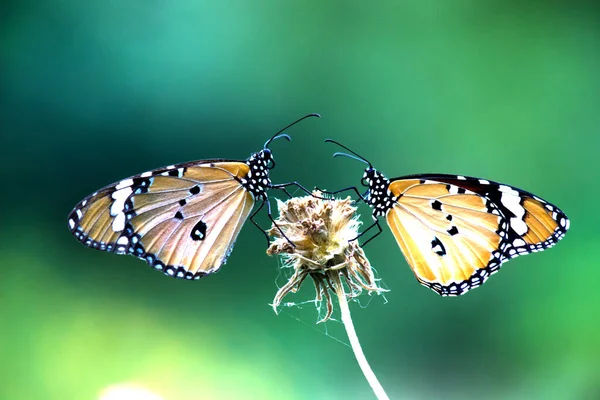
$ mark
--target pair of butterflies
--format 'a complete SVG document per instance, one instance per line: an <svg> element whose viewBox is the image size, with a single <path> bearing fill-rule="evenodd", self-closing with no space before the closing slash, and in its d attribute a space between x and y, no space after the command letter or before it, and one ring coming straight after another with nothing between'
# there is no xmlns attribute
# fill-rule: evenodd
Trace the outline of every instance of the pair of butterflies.
<svg viewBox="0 0 600 400"><path fill-rule="evenodd" d="M274 185L269 178L269 172L275 165L269 145L274 139L290 137L281 132L301 120L319 114L310 114L285 127L268 140L261 151L254 153L245 161L217 159L188 162L142 173L103 188L82 200L68 216L68 226L73 235L86 246L119 254L130 254L147 261L152 267L176 278L195 279L216 272L227 260L242 226L249 219L255 224L253 217L267 203L272 222L267 192L270 188L283 190L294 185L310 193L296 182ZM342 190L352 190L372 208L375 223L362 233L376 226L381 234L378 217L385 218L418 281L443 296L458 296L482 284L506 261L516 256L543 250L552 246L564 236L569 227L567 216L555 206L528 192L506 185L482 179L447 174L424 174L388 179L362 157L336 142L328 140L343 147L353 154L335 153L360 160L368 165L361 183L369 188L363 195L354 187ZM257 201L261 205L252 213Z"/></svg>

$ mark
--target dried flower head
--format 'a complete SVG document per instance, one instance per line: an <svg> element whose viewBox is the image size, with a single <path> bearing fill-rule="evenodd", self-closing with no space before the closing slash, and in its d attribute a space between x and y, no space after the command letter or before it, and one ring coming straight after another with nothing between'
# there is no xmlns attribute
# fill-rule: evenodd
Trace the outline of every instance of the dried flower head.
<svg viewBox="0 0 600 400"><path fill-rule="evenodd" d="M296 293L307 276L312 277L316 290L316 302L326 299L327 313L319 322L323 322L329 319L333 311L333 306L330 291L350 297L355 297L361 294L363 290L377 294L386 291L378 286L371 266L357 240L351 240L357 237L360 223L356 214L357 209L353 206L351 198L323 200L316 197L307 196L292 198L285 202L278 201L279 215L275 225L267 232L275 239L266 252L270 255L281 255L284 268L293 268L293 273L289 280L277 293L273 302L275 312L284 297L291 292ZM344 282L350 290L347 294L343 289ZM323 196L318 192L314 192L315 196Z"/></svg>
<svg viewBox="0 0 600 400"><path fill-rule="evenodd" d="M289 292L297 292L308 275L315 283L317 304L326 299L327 313L319 322L327 321L331 317L333 310L331 291L337 296L342 322L345 327L353 352L364 375L378 400L389 400L389 398L369 365L360 345L352 320L346 297L356 297L365 289L370 294L386 291L378 286L370 264L356 238L360 224L354 207L350 199L321 199L321 193L315 192L316 197L310 196L292 198L285 202L278 201L279 216L274 225L267 233L275 239L266 251L270 255L276 254L281 256L284 267L293 268L293 273L289 280L277 293L273 302L274 311ZM345 291L344 286L349 287L349 292Z"/></svg>

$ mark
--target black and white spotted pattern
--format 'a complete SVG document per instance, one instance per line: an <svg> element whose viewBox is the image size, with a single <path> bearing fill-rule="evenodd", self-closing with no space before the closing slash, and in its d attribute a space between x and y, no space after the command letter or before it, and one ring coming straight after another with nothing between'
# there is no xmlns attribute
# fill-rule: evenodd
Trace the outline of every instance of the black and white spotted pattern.
<svg viewBox="0 0 600 400"><path fill-rule="evenodd" d="M388 210L392 208L397 200L389 190L390 180L386 178L383 174L373 168L370 168L364 171L363 180L367 185L369 189L367 199L369 204L373 210L373 217L376 218L381 216L385 216Z"/></svg>
<svg viewBox="0 0 600 400"><path fill-rule="evenodd" d="M259 201L265 201L267 198L267 190L272 186L269 174L269 163L273 160L271 151L268 149L264 149L261 151L253 154L245 161L249 168L248 174L244 178L240 179L241 184L251 193L253 194L255 199Z"/></svg>
<svg viewBox="0 0 600 400"><path fill-rule="evenodd" d="M68 222L70 230L77 239L87 246L104 251L124 253L129 242L126 237L125 233L121 235L114 246L110 244L95 241L86 236L82 228L79 223L82 216L82 210L87 204L90 199L97 196L110 196L112 202L110 208L110 215L112 219L111 228L114 232L124 232L128 221L136 215L133 210L132 197L137 194L146 193L153 180L152 176L143 174L135 177L126 179L120 182L116 185L104 188L85 199L76 206L69 216Z"/></svg>

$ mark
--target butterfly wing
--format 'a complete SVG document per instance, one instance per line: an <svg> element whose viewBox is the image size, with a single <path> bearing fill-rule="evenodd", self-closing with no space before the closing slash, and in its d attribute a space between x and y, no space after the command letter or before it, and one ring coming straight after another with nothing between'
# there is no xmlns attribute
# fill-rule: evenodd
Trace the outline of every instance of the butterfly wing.
<svg viewBox="0 0 600 400"><path fill-rule="evenodd" d="M248 174L249 166L242 162L218 160L209 160L171 166L137 175L106 187L86 198L73 209L68 220L70 230L79 241L90 247L119 254L130 254L145 260L152 266L168 275L188 279L196 279L216 271L225 263L240 230L254 205L254 196L239 183Z"/></svg>
<svg viewBox="0 0 600 400"><path fill-rule="evenodd" d="M569 228L569 221L565 214L555 206L528 192L504 184L468 177L438 174L399 177L390 183L389 191L398 199L386 215L387 221L401 249L419 282L442 295L460 295L484 283L490 275L498 271L502 263L516 256L543 250L552 246L561 239Z"/></svg>

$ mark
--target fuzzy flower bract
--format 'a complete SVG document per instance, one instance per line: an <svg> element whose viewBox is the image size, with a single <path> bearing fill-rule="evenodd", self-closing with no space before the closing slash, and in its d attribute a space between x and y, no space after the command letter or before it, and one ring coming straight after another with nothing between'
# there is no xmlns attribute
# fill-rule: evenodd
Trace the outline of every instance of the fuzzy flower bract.
<svg viewBox="0 0 600 400"><path fill-rule="evenodd" d="M319 322L327 321L331 317L333 310L331 292L336 293L346 285L349 289L345 296L355 297L361 294L363 290L378 294L386 290L379 287L371 266L357 240L360 223L351 199L322 199L320 192L315 192L314 196L295 197L284 202L278 201L279 216L274 226L268 232L274 239L266 252L270 255L281 255L283 267L292 269L293 273L286 284L279 289L272 304L275 312L285 296L291 292L296 293L306 278L310 276L315 286L317 304L326 299L327 313Z"/></svg>

